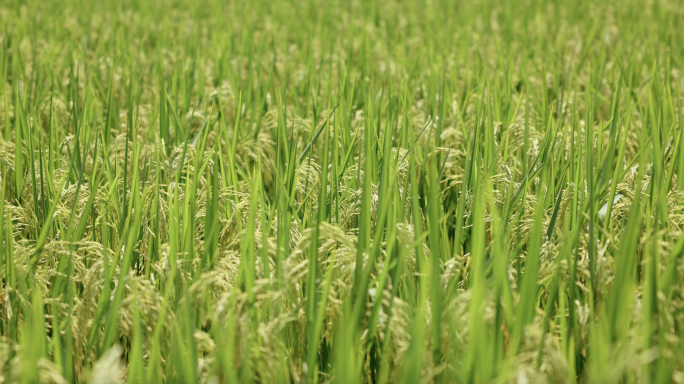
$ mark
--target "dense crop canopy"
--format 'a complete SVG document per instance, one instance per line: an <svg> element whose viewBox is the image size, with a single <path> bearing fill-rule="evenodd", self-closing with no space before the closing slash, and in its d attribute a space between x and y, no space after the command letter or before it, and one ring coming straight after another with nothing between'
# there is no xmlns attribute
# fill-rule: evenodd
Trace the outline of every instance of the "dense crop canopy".
<svg viewBox="0 0 684 384"><path fill-rule="evenodd" d="M664 383L684 381L684 147L682 73L684 66L684 3L676 0L269 0L102 0L3 0L0 6L0 382L259 383L539 383Z"/></svg>

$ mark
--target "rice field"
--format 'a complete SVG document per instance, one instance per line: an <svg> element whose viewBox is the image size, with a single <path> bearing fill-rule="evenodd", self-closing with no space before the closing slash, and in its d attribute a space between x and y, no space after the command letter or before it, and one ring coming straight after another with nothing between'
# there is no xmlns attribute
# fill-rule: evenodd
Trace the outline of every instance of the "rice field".
<svg viewBox="0 0 684 384"><path fill-rule="evenodd" d="M0 383L438 383L684 383L684 108L684 3L677 0L223 0L2 0L0 10Z"/></svg>

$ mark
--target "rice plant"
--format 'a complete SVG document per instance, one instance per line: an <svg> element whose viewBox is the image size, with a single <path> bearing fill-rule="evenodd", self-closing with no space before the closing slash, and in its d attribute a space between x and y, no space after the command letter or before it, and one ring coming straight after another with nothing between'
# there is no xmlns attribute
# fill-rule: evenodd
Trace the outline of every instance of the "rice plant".
<svg viewBox="0 0 684 384"><path fill-rule="evenodd" d="M684 383L684 149L683 133L684 3L674 0L248 0L61 0L3 0L0 9L0 382L22 383Z"/></svg>

